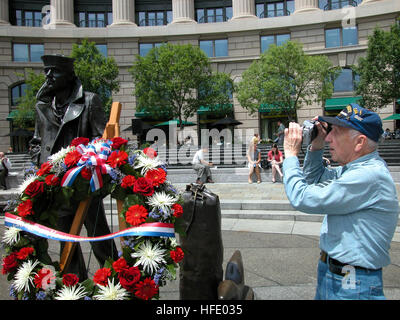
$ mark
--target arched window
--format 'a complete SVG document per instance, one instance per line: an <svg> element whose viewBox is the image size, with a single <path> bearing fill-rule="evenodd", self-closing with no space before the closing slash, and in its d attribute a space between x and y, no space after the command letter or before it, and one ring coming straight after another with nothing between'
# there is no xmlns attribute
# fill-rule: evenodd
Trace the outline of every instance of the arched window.
<svg viewBox="0 0 400 320"><path fill-rule="evenodd" d="M15 107L18 103L19 98L25 95L26 85L25 83L20 83L18 84L13 86L10 90L11 91L10 100L11 108Z"/></svg>

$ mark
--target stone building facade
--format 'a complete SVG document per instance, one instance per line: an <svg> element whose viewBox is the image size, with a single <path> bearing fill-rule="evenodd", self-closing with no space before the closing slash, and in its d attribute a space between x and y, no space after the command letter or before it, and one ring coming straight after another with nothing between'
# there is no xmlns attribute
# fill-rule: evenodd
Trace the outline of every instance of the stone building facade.
<svg viewBox="0 0 400 320"><path fill-rule="evenodd" d="M358 59L365 54L369 36L377 26L388 30L400 14L400 1L394 0L231 0L210 1L198 0L170 0L166 1L136 0L55 0L39 1L0 0L0 151L6 151L11 145L23 152L26 138L5 136L16 129L12 124L12 114L16 98L23 93L24 77L20 76L29 68L40 73L43 67L38 55L55 53L69 55L73 44L87 38L101 46L108 56L113 56L119 67L120 92L113 94L113 100L122 102L121 129L129 127L133 118L141 118L137 112L135 98L132 94L133 82L128 71L137 55L146 47L165 42L198 45L209 45L213 69L229 73L234 81L239 81L242 74L262 52L265 43L279 43L280 39L296 40L302 44L306 53L312 55L327 55L334 65L345 68L357 63ZM234 94L232 100L234 118L242 122L238 129L253 129L264 138L272 138L279 116L261 112L251 115L241 107ZM342 88L339 84L332 98L324 104L308 106L297 111L297 118L300 123L318 114L334 113L355 96L352 86ZM391 105L379 112L382 118L394 114L396 106ZM201 117L200 113L190 120L197 123L199 129ZM383 125L393 130L395 121L388 121ZM124 137L135 138L130 131L122 131ZM345 70L342 76L348 80L350 70ZM220 40L222 44L222 54L218 53ZM353 28L351 34L346 34L349 26Z"/></svg>

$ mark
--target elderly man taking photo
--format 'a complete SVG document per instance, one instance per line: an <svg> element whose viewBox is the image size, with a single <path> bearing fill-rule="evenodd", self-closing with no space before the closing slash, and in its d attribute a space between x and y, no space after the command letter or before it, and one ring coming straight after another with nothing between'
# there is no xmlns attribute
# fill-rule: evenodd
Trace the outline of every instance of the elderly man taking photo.
<svg viewBox="0 0 400 320"><path fill-rule="evenodd" d="M302 142L302 128L296 123L291 123L285 131L284 147L285 157L283 165L285 190L290 203L298 210L308 214L325 214L320 233L320 244L321 253L318 265L318 279L315 299L385 299L383 289L382 268L390 264L389 249L397 224L399 209L396 189L393 180L385 163L377 152L377 146L382 133L382 122L377 114L356 104L350 104L335 117L319 117L315 124L318 130L318 135L308 147L302 171L297 157L300 151ZM332 160L338 163L338 167L329 169L324 167L322 159L325 143L328 143Z"/></svg>

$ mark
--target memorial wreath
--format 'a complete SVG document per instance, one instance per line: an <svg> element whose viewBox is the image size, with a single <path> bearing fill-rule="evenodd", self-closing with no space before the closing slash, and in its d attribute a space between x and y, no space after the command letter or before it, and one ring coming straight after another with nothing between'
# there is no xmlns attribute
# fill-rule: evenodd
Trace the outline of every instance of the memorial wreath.
<svg viewBox="0 0 400 320"><path fill-rule="evenodd" d="M5 217L6 229L2 240L5 251L2 264L2 274L6 275L11 283L10 294L17 299L55 299L60 300L71 299L159 299L159 287L176 278L176 270L184 255L182 250L177 244L174 235L183 212L181 196L166 178L166 169L153 149L136 150L128 147L127 140L117 137L112 139L97 139L75 138L69 146L50 156L36 173L26 178L20 189L18 199L9 207ZM109 195L115 199L123 201L123 208L119 215L127 222L127 229L106 236L99 239L70 235L57 231L57 208L72 201L79 202L91 197ZM63 274L58 261L53 261L48 252L48 238L64 241L95 241L123 236L122 249L117 260L108 259L104 266L96 271L93 277L82 281L74 274Z"/></svg>

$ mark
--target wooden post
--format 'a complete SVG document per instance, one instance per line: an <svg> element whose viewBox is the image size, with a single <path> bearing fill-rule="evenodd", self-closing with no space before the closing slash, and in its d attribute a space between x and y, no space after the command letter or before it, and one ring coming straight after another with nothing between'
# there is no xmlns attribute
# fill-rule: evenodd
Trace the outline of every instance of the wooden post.
<svg viewBox="0 0 400 320"><path fill-rule="evenodd" d="M86 215L92 198L88 198L87 200L81 201L76 212L72 225L70 229L69 233L73 235L79 235L81 231L84 220L85 222ZM60 259L60 265L61 271L65 270L69 265L71 261L74 251L76 247L76 242L66 242Z"/></svg>
<svg viewBox="0 0 400 320"><path fill-rule="evenodd" d="M113 102L109 120L106 126L102 138L109 139L120 136L119 120L122 106L120 102ZM88 199L81 201L76 212L72 225L70 229L69 234L75 235L79 235L86 217L87 212L92 198L88 198ZM76 242L66 242L60 260L60 264L61 272L67 269L71 261L74 250L76 246ZM123 203L121 200L117 200L117 204L119 224L120 229L126 229L126 224L124 219L120 218L120 212L122 211Z"/></svg>

